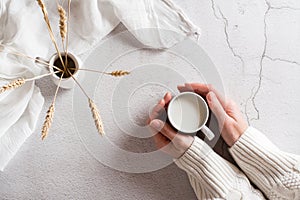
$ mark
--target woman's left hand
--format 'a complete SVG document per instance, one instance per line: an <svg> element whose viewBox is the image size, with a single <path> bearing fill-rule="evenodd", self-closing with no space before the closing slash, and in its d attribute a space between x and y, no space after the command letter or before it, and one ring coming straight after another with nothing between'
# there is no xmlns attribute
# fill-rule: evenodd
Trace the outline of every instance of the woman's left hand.
<svg viewBox="0 0 300 200"><path fill-rule="evenodd" d="M184 135L176 132L169 124L158 119L157 118L159 117L160 113L166 109L166 105L169 103L172 98L171 94L167 92L163 99L159 101L159 103L155 106L150 115L150 119L148 120L151 129L155 135L153 137L157 148L170 155L174 158L178 158L185 153L186 150L190 147L194 140L194 137L193 137L189 135Z"/></svg>

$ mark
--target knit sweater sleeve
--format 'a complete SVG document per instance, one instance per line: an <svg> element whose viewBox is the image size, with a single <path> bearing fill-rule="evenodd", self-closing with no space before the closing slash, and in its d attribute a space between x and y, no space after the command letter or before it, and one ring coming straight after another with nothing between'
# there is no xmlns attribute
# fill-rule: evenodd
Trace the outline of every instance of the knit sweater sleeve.
<svg viewBox="0 0 300 200"><path fill-rule="evenodd" d="M249 127L234 145L229 150L236 162L245 173L259 188L269 199L273 199L300 200L300 160L298 156L286 153L280 150L272 143L260 132L253 127Z"/></svg>
<svg viewBox="0 0 300 200"><path fill-rule="evenodd" d="M196 136L194 141L190 148L178 159L175 162L179 168L183 169L187 174L189 178L191 184L198 199L206 199L204 200L213 199L225 199L229 200L242 199L249 199L253 200L264 199L263 195L259 191L254 189L249 182L247 178L240 170L230 163L222 158L217 154L203 141Z"/></svg>

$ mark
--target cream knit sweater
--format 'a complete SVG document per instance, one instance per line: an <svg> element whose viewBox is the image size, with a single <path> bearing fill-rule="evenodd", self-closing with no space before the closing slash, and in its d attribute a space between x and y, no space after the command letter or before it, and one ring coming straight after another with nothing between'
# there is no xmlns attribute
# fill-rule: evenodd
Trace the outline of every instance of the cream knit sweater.
<svg viewBox="0 0 300 200"><path fill-rule="evenodd" d="M179 159L175 160L176 164L187 173L191 184L196 194L198 199L208 200L209 199L215 199L238 200L242 199L247 200L265 199L265 197L271 200L275 199L282 200L300 200L300 157L280 151L277 147L273 144L260 132L252 127L249 127L234 145L230 148L230 152L242 171L218 155L203 141L196 137L192 145ZM260 190L260 191L253 188L249 182L248 177Z"/></svg>

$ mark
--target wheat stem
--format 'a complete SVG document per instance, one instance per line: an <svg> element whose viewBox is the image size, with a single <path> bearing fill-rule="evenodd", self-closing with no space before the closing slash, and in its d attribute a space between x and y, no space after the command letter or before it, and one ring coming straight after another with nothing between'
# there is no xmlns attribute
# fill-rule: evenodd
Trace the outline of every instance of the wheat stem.
<svg viewBox="0 0 300 200"><path fill-rule="evenodd" d="M63 72L60 78L59 82L57 86L53 100L47 112L47 115L46 115L44 123L42 129L42 133L41 137L43 141L45 138L48 134L53 121L54 114L55 110L55 103L58 92L61 82L62 78L64 74Z"/></svg>
<svg viewBox="0 0 300 200"><path fill-rule="evenodd" d="M80 88L86 97L89 99L89 97L85 90L84 89L81 85L76 79L67 67L68 74L69 73L70 74L72 78Z"/></svg>
<svg viewBox="0 0 300 200"><path fill-rule="evenodd" d="M53 65L49 64L49 63L39 59L28 56L29 55L22 54L15 52L4 52L6 53L19 56L22 56L26 58L31 59L38 62L48 66L48 67L52 67L57 70L61 72L62 72L64 71L59 68Z"/></svg>
<svg viewBox="0 0 300 200"><path fill-rule="evenodd" d="M89 69L85 68L77 68L79 69L75 68L70 68L68 69L77 70L75 69L79 70L93 72L105 74L106 72L98 70Z"/></svg>
<svg viewBox="0 0 300 200"><path fill-rule="evenodd" d="M10 54L24 57L28 59L31 59L35 61L39 62L48 66L48 67L52 67L57 70L61 72L62 72L64 71L59 68L53 65L49 64L49 63L39 59L35 58L32 57L18 51L14 52L12 52L2 51L4 50L0 51L1 52ZM11 51L12 51L14 50L5 45L1 44L0 45L1 46L2 46L10 50Z"/></svg>
<svg viewBox="0 0 300 200"><path fill-rule="evenodd" d="M11 89L14 89L20 87L25 84L25 82L36 80L41 78L60 72L58 71L54 72L53 72L37 76L30 78L20 78L9 83L5 85L0 88L0 94Z"/></svg>
<svg viewBox="0 0 300 200"><path fill-rule="evenodd" d="M63 72L58 83L55 93L53 100L52 104L53 102L54 104L58 93L58 91L60 87L61 82L64 75L64 74Z"/></svg>
<svg viewBox="0 0 300 200"><path fill-rule="evenodd" d="M76 83L80 88L87 98L88 98L89 106L91 110L95 124L96 127L100 135L104 135L105 133L104 134L103 124L98 110L96 105L87 94L83 88L73 75L70 73L69 69L67 69L69 72L71 76Z"/></svg>
<svg viewBox="0 0 300 200"><path fill-rule="evenodd" d="M52 75L61 72L59 71L54 71L56 72L52 72L45 74L44 74L30 78L26 78L25 80L26 82L35 80L40 79L44 77Z"/></svg>
<svg viewBox="0 0 300 200"><path fill-rule="evenodd" d="M94 72L104 74L114 76L116 77L121 76L129 75L130 73L129 71L119 70L114 71L110 72L105 72L97 70L82 68L80 68L76 70L80 70ZM74 68L69 68L72 69L76 69Z"/></svg>
<svg viewBox="0 0 300 200"><path fill-rule="evenodd" d="M48 15L45 4L44 4L43 0L37 0L39 6L41 7L43 15L44 15L44 20L46 23L50 37L52 41L52 42L54 45L58 55L64 68L65 68L65 66L60 52L56 41L54 35L53 31L52 30L51 25L49 20Z"/></svg>

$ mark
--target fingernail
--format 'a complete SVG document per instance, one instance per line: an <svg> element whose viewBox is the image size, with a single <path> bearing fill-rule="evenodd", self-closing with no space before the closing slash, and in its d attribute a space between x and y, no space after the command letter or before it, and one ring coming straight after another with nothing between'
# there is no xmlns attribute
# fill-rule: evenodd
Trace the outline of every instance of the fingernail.
<svg viewBox="0 0 300 200"><path fill-rule="evenodd" d="M214 94L212 93L214 92L209 92L207 95L207 99L210 103L211 102Z"/></svg>
<svg viewBox="0 0 300 200"><path fill-rule="evenodd" d="M163 105L165 104L164 99L161 99L158 104Z"/></svg>
<svg viewBox="0 0 300 200"><path fill-rule="evenodd" d="M170 92L167 92L164 97L164 99L168 98L168 97L170 94Z"/></svg>
<svg viewBox="0 0 300 200"><path fill-rule="evenodd" d="M185 87L182 85L178 85L177 87L179 90Z"/></svg>
<svg viewBox="0 0 300 200"><path fill-rule="evenodd" d="M160 130L161 126L161 124L159 120L152 120L150 124L150 126L158 130Z"/></svg>

